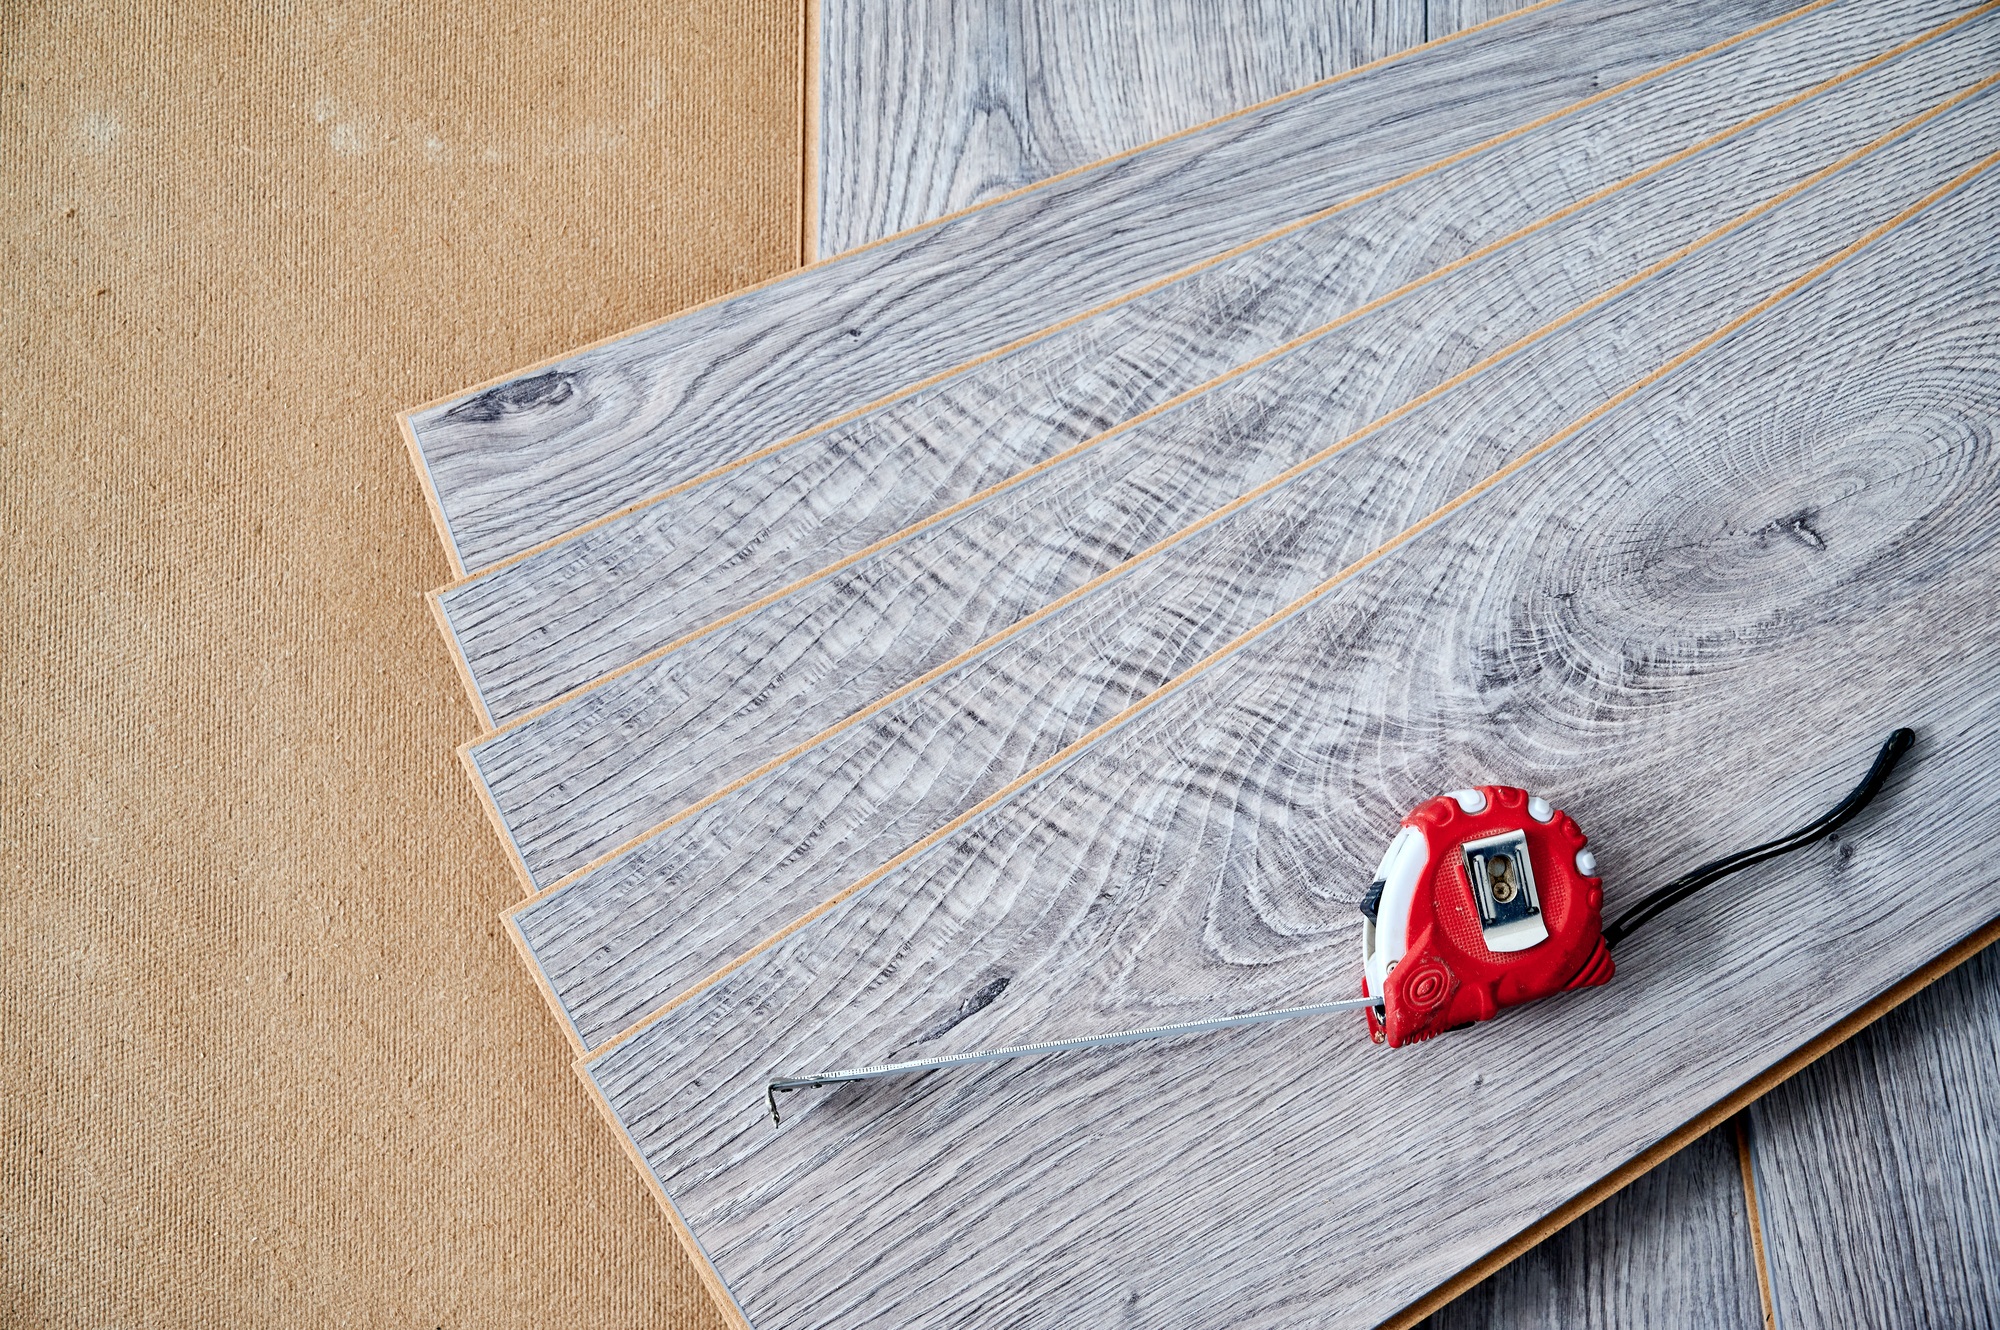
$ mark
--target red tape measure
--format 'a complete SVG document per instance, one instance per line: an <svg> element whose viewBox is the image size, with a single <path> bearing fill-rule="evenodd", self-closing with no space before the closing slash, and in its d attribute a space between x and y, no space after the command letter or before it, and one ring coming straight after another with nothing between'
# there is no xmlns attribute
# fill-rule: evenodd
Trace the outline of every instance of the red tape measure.
<svg viewBox="0 0 2000 1330"><path fill-rule="evenodd" d="M1373 1039L1398 1047L1494 1017L1502 1008L1610 980L1614 968L1601 926L1602 888L1586 838L1573 818L1521 789L1485 785L1428 799L1405 818L1363 902L1364 994L1382 996L1384 1006L1366 1010Z"/></svg>

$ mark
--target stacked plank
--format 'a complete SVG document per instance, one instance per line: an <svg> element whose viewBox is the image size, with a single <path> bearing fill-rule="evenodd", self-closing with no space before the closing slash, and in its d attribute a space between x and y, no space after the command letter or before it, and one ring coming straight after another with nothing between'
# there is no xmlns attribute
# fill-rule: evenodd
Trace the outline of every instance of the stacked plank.
<svg viewBox="0 0 2000 1330"><path fill-rule="evenodd" d="M726 1300L748 1324L1377 1324L1704 1128L2000 913L1981 823L1995 812L1995 590L2000 24L1995 4L1549 1L412 414L409 434L459 579L435 603L488 731L463 751L528 893L506 919L600 1103ZM1304 1022L803 1095L781 1130L762 1114L769 1076L1225 1016L1355 992L1359 893L1401 812L1438 790L1491 780L1541 790L1595 829L1611 907L1708 851L1779 833L1815 814L1896 722L1920 728L1920 761L1859 833L1667 916L1620 953L1617 982L1415 1050L1382 1051L1341 1022Z"/></svg>

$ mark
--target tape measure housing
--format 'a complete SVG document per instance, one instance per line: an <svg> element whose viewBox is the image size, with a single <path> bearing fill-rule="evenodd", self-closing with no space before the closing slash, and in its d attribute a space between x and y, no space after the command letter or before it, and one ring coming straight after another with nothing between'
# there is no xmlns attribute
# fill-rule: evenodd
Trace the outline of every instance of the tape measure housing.
<svg viewBox="0 0 2000 1330"><path fill-rule="evenodd" d="M1384 997L1382 1015L1368 1009L1371 1037L1397 1047L1493 1017L1501 1008L1608 981L1614 970L1601 925L1602 891L1585 835L1571 817L1521 789L1505 786L1484 786L1431 798L1407 815L1363 902L1364 993Z"/></svg>

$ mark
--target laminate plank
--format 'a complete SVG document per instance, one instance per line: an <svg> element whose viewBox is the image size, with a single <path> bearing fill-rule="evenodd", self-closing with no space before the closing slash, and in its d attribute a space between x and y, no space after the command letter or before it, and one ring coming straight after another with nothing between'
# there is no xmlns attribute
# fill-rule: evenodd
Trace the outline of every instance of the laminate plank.
<svg viewBox="0 0 2000 1330"><path fill-rule="evenodd" d="M1695 0L1639 6L1624 0L1545 0L1545 4L1117 160L1058 179L679 316L508 380L408 414L407 431L448 546L461 571L486 567L954 367L1478 142L1785 12L1772 0Z"/></svg>
<svg viewBox="0 0 2000 1330"><path fill-rule="evenodd" d="M1081 6L1022 0L967 5L954 0L821 0L817 252L827 257L1355 68L1426 40L1423 0L1125 0Z"/></svg>
<svg viewBox="0 0 2000 1330"><path fill-rule="evenodd" d="M1763 1324L1758 1275L1734 1132L1726 1127L1709 1132L1441 1309L1425 1321L1428 1330L1609 1330L1651 1326L1693 1330L1755 1330Z"/></svg>
<svg viewBox="0 0 2000 1330"><path fill-rule="evenodd" d="M587 1062L590 1078L753 1325L1103 1324L1373 1325L1760 1073L1991 917L1996 883L1983 827L2000 809L1991 598L2000 587L2000 265L1992 239L2000 177L1990 170L1306 605L1168 699ZM1621 951L1618 980L1407 1051L1376 1048L1352 1021L1303 1022L837 1089L799 1103L778 1131L760 1113L765 1077L916 1049L942 1055L993 1043L1352 992L1359 926L1352 904L1402 809L1475 773L1544 790L1594 828L1611 904L1708 852L1785 830L1826 806L1895 720L1917 723L1924 738L1881 806L1832 843L1762 867L1655 923Z"/></svg>
<svg viewBox="0 0 2000 1330"><path fill-rule="evenodd" d="M713 797L631 849L534 897L509 918L579 1046L591 1048L825 898L829 884L853 880L1133 703L1157 692L1213 650L1689 343L1950 175L2000 129L2000 95L1967 101L1624 291L1607 280L1660 232L1700 235L1666 213L1641 211L1623 241L1617 228L1549 241L1569 253L1580 281L1599 278L1580 255L1599 252L1608 262L1598 308L1491 366L1469 365L1479 349L1421 337L1394 340L1410 357L1412 383L1433 384L1455 370L1464 381L1343 446L1376 409L1361 366L1381 355L1384 338L1360 336L1348 358L1306 359L1270 393L1212 394L1168 439L1190 466L1292 440L1287 457L1320 457L1292 480L1039 619L969 662L903 694L749 783ZM1464 291L1441 291L1435 328L1497 327L1504 343L1512 317L1536 318L1538 278L1477 283L1477 304ZM1135 498L1105 512L1147 514L1171 488L1140 474ZM1715 185L1755 175L1726 153L1716 159ZM1666 192L1701 221L1700 186ZM1024 546L994 544L999 559L1025 559ZM920 575L911 584L920 596L936 585ZM885 632L859 620L853 635ZM1359 379L1359 404L1343 391Z"/></svg>
<svg viewBox="0 0 2000 1330"><path fill-rule="evenodd" d="M1759 1101L1750 1112L1750 1139L1776 1319L1779 1327L1935 1327L1961 1330L2000 1323L2000 1053L2000 949L1989 948ZM1929 858L1915 846L1906 870L1927 877ZM1973 779L1993 780L1990 766Z"/></svg>
<svg viewBox="0 0 2000 1330"><path fill-rule="evenodd" d="M1551 123L1088 318L720 477L440 592L439 607L487 719L506 724L609 673L661 654L693 632L805 578L830 576L874 543L894 537L1114 424L1140 414L1695 140L1795 93L1964 8L1934 3L1888 10L1850 3L1817 12L1683 68L1643 73L1639 83Z"/></svg>

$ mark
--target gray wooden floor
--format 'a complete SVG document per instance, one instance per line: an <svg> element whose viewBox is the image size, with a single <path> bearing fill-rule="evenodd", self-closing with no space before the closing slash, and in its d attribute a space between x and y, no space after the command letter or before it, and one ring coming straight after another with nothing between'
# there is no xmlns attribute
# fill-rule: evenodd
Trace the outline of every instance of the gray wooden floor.
<svg viewBox="0 0 2000 1330"><path fill-rule="evenodd" d="M1714 1132L1433 1316L1432 1326L1758 1326L1764 1319L1737 1138L1753 1159L1768 1297L1780 1327L2000 1325L2000 949L1989 950L1756 1104L1740 1131ZM944 0L907 0L894 15L856 0L824 0L819 245L828 254L1216 114L1435 33L1489 16L1438 0L1395 7L1323 6L1318 13L1268 15L1250 1L1173 7L1203 12L1173 32L1201 31L1201 42L1160 37L1167 5L1123 6L1113 35L1026 0L987 6L971 24ZM1174 68L1174 79L1125 77L1130 69Z"/></svg>
<svg viewBox="0 0 2000 1330"><path fill-rule="evenodd" d="M1051 0L895 0L821 0L816 252L829 256L1436 38L1474 26L1516 8L1521 0L1114 0L1071 5Z"/></svg>

